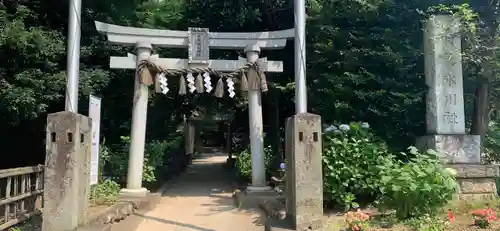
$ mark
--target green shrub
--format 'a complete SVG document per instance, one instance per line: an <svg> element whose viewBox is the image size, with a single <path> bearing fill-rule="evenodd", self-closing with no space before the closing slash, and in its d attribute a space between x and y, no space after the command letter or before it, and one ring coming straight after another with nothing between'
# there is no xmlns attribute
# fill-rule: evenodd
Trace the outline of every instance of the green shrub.
<svg viewBox="0 0 500 231"><path fill-rule="evenodd" d="M107 179L100 183L91 187L91 197L90 197L92 201L97 204L105 204L113 202L118 198L118 193L119 195L120 188L119 184L111 180Z"/></svg>
<svg viewBox="0 0 500 231"><path fill-rule="evenodd" d="M500 124L496 122L490 122L488 128L484 141L484 150L482 158L482 162L483 161L489 164L492 163L496 163L500 162Z"/></svg>
<svg viewBox="0 0 500 231"><path fill-rule="evenodd" d="M106 162L107 164L110 160L111 151L109 147L106 144L105 139L100 145L99 159L98 178L99 183L102 183L103 179L103 176L106 175L105 168Z"/></svg>
<svg viewBox="0 0 500 231"><path fill-rule="evenodd" d="M424 154L420 154L415 147L409 147L409 154L401 153L399 157L410 160L406 164L389 151L385 143L373 135L366 124L352 123L348 125L342 125L338 128L331 126L325 130L323 157L324 191L324 198L327 203L334 203L348 209L359 206L359 202L372 202L377 198L382 209L396 209L398 218L409 218L435 212L450 200L456 188L456 183L452 174L445 169L435 152L430 151Z"/></svg>
<svg viewBox="0 0 500 231"><path fill-rule="evenodd" d="M250 150L248 149L244 149L244 150L240 152L237 154L235 164L237 177L241 180L244 181L249 181L251 178L251 157Z"/></svg>
<svg viewBox="0 0 500 231"><path fill-rule="evenodd" d="M327 203L334 203L343 207L348 210L353 207L359 207L358 202L362 199L371 202L378 196L379 191L381 167L395 158L388 151L386 144L374 136L370 131L367 124L363 123L350 123L352 124L339 126L339 129L333 127L325 128L323 157L324 193L324 198Z"/></svg>
<svg viewBox="0 0 500 231"><path fill-rule="evenodd" d="M449 171L442 165L436 152L429 150L426 154L419 153L415 147L409 147L409 154L412 155L407 164L400 161L387 162L387 164L378 166L381 172L380 191L381 191L380 204L380 208L385 209L396 209L396 217L404 219L422 216L426 214L434 214L451 199L456 189L457 185L453 173ZM409 155L405 153L401 154L405 156Z"/></svg>
<svg viewBox="0 0 500 231"><path fill-rule="evenodd" d="M172 139L170 140L155 140L148 142L145 146L144 162L143 171L143 182L147 183L152 184L156 183L156 171L157 167L164 166L164 160L169 160L173 155L178 154L184 154L182 153L174 153L168 152L172 149L176 150L178 146L177 139ZM167 158L164 157L167 156Z"/></svg>
<svg viewBox="0 0 500 231"><path fill-rule="evenodd" d="M146 143L145 147L143 169L143 183L153 184L156 183L156 168L164 165L166 161L170 160L174 154L183 154L181 153L177 153L181 144L182 137L178 135L174 135L169 140L156 140ZM127 174L128 168L129 153L130 137L126 136L121 136L121 144L117 144L105 149L104 156L100 157L105 160L105 175L120 182L125 182Z"/></svg>
<svg viewBox="0 0 500 231"><path fill-rule="evenodd" d="M250 148L247 148L242 151L238 153L235 161L236 173L238 178L243 181L250 181L251 179L251 157ZM273 158L273 154L270 146L264 148L265 160L266 169L267 171L271 171L272 164Z"/></svg>
<svg viewBox="0 0 500 231"><path fill-rule="evenodd" d="M108 151L108 155L107 160L104 165L104 176L108 177L120 183L126 182L127 173L128 169L129 145L130 141L130 137L126 136L122 136L120 139L120 143L109 146Z"/></svg>

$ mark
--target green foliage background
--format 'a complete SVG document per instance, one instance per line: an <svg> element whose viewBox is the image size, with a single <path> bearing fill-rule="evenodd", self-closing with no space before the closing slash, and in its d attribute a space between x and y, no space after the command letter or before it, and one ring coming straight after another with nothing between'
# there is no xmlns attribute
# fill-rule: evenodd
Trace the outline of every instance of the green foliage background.
<svg viewBox="0 0 500 231"><path fill-rule="evenodd" d="M422 22L430 12L449 12L459 15L464 23L463 40L466 111L467 126L470 127L476 79L486 59L493 74L491 78L491 108L495 108L498 92L497 75L498 71L497 52L482 53L485 29L495 32L492 37L496 38L497 17L490 17L489 7L498 1L477 0L469 5L454 1L400 0L309 0L307 4L307 65L309 110L322 116L324 123L340 121L368 121L376 135L386 141L390 150L401 150L414 143L415 137L425 133L425 94L427 90L423 77ZM189 27L207 27L212 31L248 32L288 29L293 27L293 1L275 0L257 1L197 0L148 1L144 0L106 1L84 0L82 14L79 20L82 29L79 113L86 114L89 93L101 96L103 101L101 133L110 147L122 143L121 137L130 135L131 110L133 94L133 71L109 70L109 56L123 56L132 51L132 47L111 44L95 30L94 20L123 25L162 29L185 30ZM6 150L15 150L16 155L8 155L9 161L2 161L3 167L21 166L44 163L45 114L63 110L65 89L67 18L69 6L67 1L45 0L16 0L0 2L0 145ZM208 114L218 111L230 112L237 118L231 126L236 137L241 137L242 146L247 147L248 114L244 97L218 99L210 95L178 96L175 88L166 96L152 94L149 102L147 140L166 140L175 135L184 116L200 110ZM271 91L263 95L263 106L266 140L274 153L282 153L284 119L294 113L293 48L291 41L284 50L262 52L261 56L284 61L284 73L269 75ZM155 48L154 52L163 57L186 57L186 50ZM243 56L242 51L217 51L210 53L213 59ZM493 46L499 42L493 39Z"/></svg>
<svg viewBox="0 0 500 231"><path fill-rule="evenodd" d="M422 25L431 13L455 14L462 20L462 49L466 121L467 130L474 130L475 91L484 81L488 82L487 116L490 121L484 144L484 162L494 162L500 159L499 75L500 67L498 48L499 0L459 1L455 0L308 0L307 5L307 49L308 111L321 115L325 124L353 121L364 121L370 124L371 132L364 132L355 122L346 136L326 134L323 156L325 201L348 209L362 203L377 202L380 208L395 209L401 219L434 212L448 201L454 189L454 180L431 155L416 152L413 148L400 154L414 143L416 137L425 134L425 97L427 90L424 74ZM233 32L247 32L280 30L294 28L293 1L277 0L252 1L248 0L83 0L82 14L79 20L82 29L79 97L79 113L87 114L89 93L102 97L101 128L102 148L101 169L102 183L95 188L94 199L107 203L114 200L126 177L134 81L134 72L129 70L110 70L109 56L126 56L134 47L112 44L95 30L94 20L120 25L160 29L185 30L189 27L207 27L210 31ZM0 144L6 154L0 168L10 168L44 163L46 114L64 110L66 67L66 48L69 1L43 0L0 0ZM234 153L240 153L235 163L241 178L248 180L251 166L248 144L248 110L245 96L219 99L207 94L179 96L173 83L172 89L167 96L151 93L148 110L147 141L145 156L144 183L148 186L156 184L159 175L172 175L181 171L183 140L180 133L184 118L194 114L212 115L218 113L230 113L236 118L231 125ZM284 73L268 74L270 91L262 95L266 150L266 164L270 172L282 161L285 119L294 113L293 41L289 41L285 49L261 52L261 57L284 61ZM211 59L236 59L244 56L243 51L212 50ZM186 50L155 48L153 52L162 57L186 58Z"/></svg>

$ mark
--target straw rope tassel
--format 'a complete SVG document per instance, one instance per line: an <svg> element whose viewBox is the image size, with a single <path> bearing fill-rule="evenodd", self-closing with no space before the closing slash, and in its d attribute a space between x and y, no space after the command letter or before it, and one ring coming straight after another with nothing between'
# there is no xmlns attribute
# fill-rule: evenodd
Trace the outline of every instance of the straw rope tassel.
<svg viewBox="0 0 500 231"><path fill-rule="evenodd" d="M241 77L240 84L240 88L242 92L247 92L248 90L248 80L246 76L245 71L241 71Z"/></svg>
<svg viewBox="0 0 500 231"><path fill-rule="evenodd" d="M222 98L224 95L224 86L223 79L221 76L217 82L214 95L219 98Z"/></svg>
<svg viewBox="0 0 500 231"><path fill-rule="evenodd" d="M248 89L251 90L260 90L260 85L261 85L259 76L256 70L255 71L255 67L250 67L247 72L248 80Z"/></svg>
<svg viewBox="0 0 500 231"><path fill-rule="evenodd" d="M179 83L179 95L186 95L187 92L186 87L186 83L184 77L185 76L181 74L180 76Z"/></svg>
<svg viewBox="0 0 500 231"><path fill-rule="evenodd" d="M198 73L197 78L196 76L195 84L197 93L203 93L204 91L203 78L201 73Z"/></svg>
<svg viewBox="0 0 500 231"><path fill-rule="evenodd" d="M145 67L141 69L139 75L140 73L140 82L145 85L148 86L152 85L154 82L153 83L153 78L151 73L149 69L150 68Z"/></svg>

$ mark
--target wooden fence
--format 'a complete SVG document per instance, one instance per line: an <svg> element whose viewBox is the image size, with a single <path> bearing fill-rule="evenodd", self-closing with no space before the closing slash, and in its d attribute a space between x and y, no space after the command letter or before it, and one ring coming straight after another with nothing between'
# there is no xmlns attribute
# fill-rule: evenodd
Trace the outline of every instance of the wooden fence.
<svg viewBox="0 0 500 231"><path fill-rule="evenodd" d="M0 230L5 230L34 216L42 214L43 177L44 167L42 164L37 166L25 167L0 170Z"/></svg>

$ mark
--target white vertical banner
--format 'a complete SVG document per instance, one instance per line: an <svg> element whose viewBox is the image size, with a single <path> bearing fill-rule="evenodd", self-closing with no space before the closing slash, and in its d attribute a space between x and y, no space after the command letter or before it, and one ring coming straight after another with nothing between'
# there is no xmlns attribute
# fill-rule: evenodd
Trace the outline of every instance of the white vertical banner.
<svg viewBox="0 0 500 231"><path fill-rule="evenodd" d="M100 119L101 103L101 99L95 96L90 95L89 100L89 116L92 120L92 143L91 154L90 185L98 184L99 161L100 144L99 140L100 136Z"/></svg>

